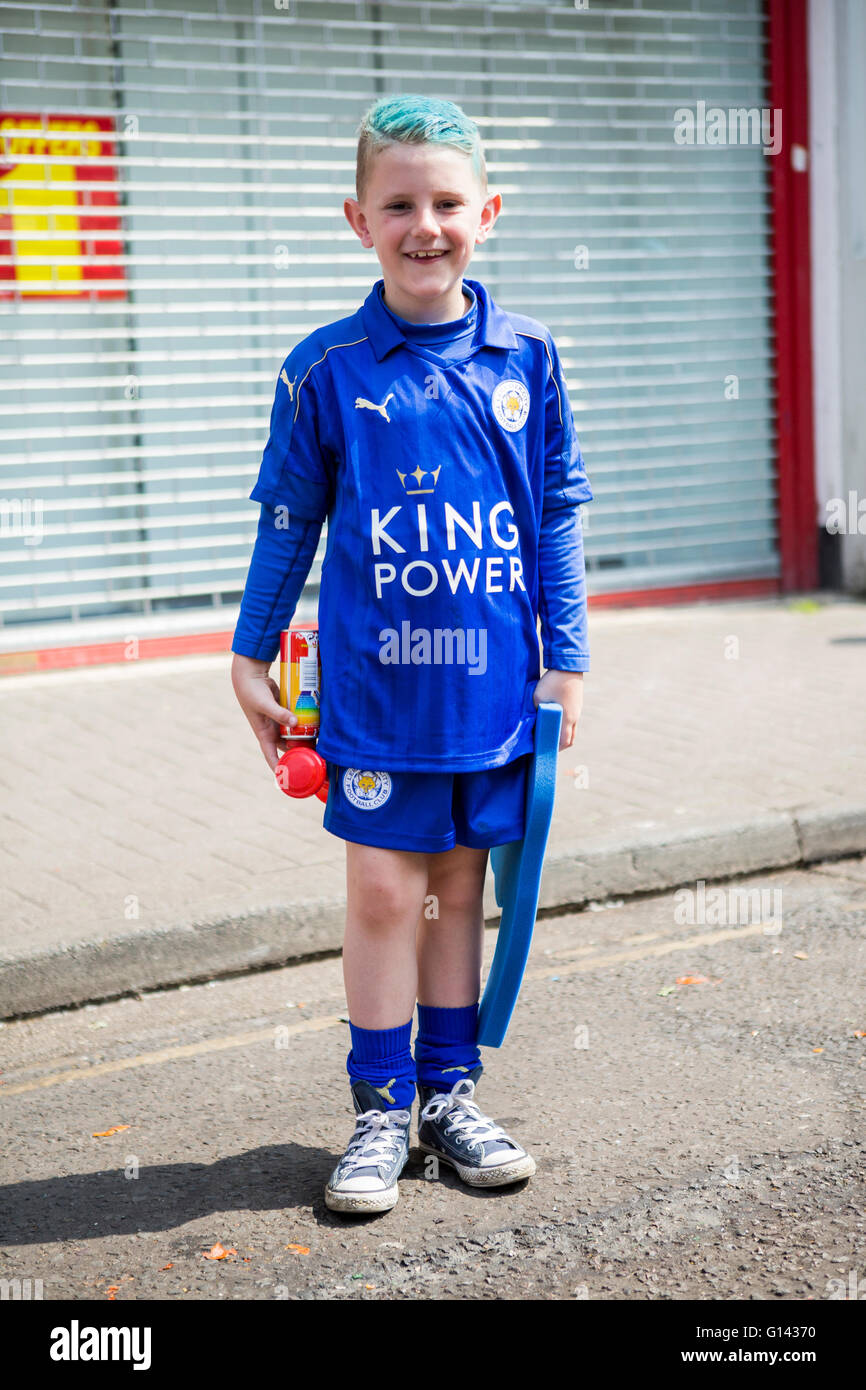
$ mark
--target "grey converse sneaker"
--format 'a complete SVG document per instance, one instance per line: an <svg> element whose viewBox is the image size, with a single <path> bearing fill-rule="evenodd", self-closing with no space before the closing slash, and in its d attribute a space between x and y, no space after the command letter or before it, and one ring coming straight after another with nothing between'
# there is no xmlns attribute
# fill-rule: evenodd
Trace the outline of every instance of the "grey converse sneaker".
<svg viewBox="0 0 866 1390"><path fill-rule="evenodd" d="M355 1131L343 1156L334 1170L325 1189L325 1204L331 1210L358 1214L384 1212L394 1207L398 1199L398 1178L408 1160L411 1113L409 1109L389 1109L382 1095L369 1082L355 1081L351 1087L354 1106L357 1116Z"/></svg>
<svg viewBox="0 0 866 1390"><path fill-rule="evenodd" d="M503 1186L531 1176L537 1171L534 1159L493 1121L482 1114L473 1099L476 1083L481 1074L480 1067L457 1081L449 1093L437 1092L435 1088L418 1085L421 1106L417 1141L424 1152L436 1155L455 1169L462 1180L473 1186Z"/></svg>

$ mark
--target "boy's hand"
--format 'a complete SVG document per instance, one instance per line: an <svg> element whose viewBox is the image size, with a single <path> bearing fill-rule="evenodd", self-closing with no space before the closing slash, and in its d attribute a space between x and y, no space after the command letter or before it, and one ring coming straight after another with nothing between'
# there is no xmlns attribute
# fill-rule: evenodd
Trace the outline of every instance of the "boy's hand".
<svg viewBox="0 0 866 1390"><path fill-rule="evenodd" d="M288 741L279 734L279 724L295 725L298 717L279 704L279 685L269 676L270 662L253 659L234 652L231 675L235 694L259 743L268 765L275 772L280 755L289 747Z"/></svg>
<svg viewBox="0 0 866 1390"><path fill-rule="evenodd" d="M563 711L559 751L572 746L582 707L583 689L583 673L552 670L547 670L537 683L533 695L536 709L541 702L559 704Z"/></svg>

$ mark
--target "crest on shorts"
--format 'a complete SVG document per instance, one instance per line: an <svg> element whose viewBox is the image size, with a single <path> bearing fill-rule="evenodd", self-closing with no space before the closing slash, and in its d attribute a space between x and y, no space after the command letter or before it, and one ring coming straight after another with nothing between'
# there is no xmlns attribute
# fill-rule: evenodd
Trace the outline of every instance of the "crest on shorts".
<svg viewBox="0 0 866 1390"><path fill-rule="evenodd" d="M495 417L505 430L515 432L522 428L528 417L530 402L529 391L524 383L514 378L498 383L492 394L492 405Z"/></svg>
<svg viewBox="0 0 866 1390"><path fill-rule="evenodd" d="M390 798L392 787L391 778L387 772L361 770L349 768L343 773L343 789L347 798L354 806L364 810L376 810Z"/></svg>

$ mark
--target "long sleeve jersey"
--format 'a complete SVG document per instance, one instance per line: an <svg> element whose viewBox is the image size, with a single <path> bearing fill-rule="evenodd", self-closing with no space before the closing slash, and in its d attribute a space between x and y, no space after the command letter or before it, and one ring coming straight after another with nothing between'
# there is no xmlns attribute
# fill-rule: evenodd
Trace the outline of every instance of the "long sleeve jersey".
<svg viewBox="0 0 866 1390"><path fill-rule="evenodd" d="M322 668L320 754L336 763L408 770L462 771L497 766L531 750L535 712L532 696L539 677L538 617L547 668L574 671L588 670L584 560L578 507L591 498L557 350L548 329L531 318L501 311L478 280L462 282L470 307L464 317L449 324L410 324L384 303L381 279L356 314L309 334L289 355L279 373L268 441L252 499L261 503L258 533L231 649L242 654L272 661L309 572L326 515L329 528L318 601Z"/></svg>

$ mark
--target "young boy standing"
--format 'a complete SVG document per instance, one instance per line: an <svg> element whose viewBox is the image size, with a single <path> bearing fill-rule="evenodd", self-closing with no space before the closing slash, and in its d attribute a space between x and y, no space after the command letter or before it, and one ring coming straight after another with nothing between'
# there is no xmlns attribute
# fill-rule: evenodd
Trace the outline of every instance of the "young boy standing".
<svg viewBox="0 0 866 1390"><path fill-rule="evenodd" d="M268 672L307 576L326 516L329 530L320 586L321 728L317 749L328 762L329 794L322 825L347 843L347 910L343 966L352 1041L347 1061L356 1129L324 1192L328 1208L350 1212L386 1211L398 1201L397 1180L407 1160L412 1101L420 1094L419 1143L473 1185L501 1186L533 1175L535 1160L479 1109L473 1094L483 1069L476 1040L483 943L482 897L489 847L523 838L526 783L537 705L550 700L564 709L560 749L571 746L581 709L583 672L589 667L580 504L591 499L558 353L549 331L536 320L500 309L480 281L463 278L476 245L487 239L501 208L501 195L490 195L477 126L453 102L401 95L378 100L359 126L356 193L343 210L363 246L375 249L383 275L355 314L315 330L291 351L279 375L268 440L252 499L262 503L258 533L233 644L233 687L272 770L285 746L277 724L292 721ZM416 999L420 1021L413 1056L409 1045ZM539 680L538 616L547 671Z"/></svg>

